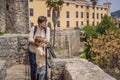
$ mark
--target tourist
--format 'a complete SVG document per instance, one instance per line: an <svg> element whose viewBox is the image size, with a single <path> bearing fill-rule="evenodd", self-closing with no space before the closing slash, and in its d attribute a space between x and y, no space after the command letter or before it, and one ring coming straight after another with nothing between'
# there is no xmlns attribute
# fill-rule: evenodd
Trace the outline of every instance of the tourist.
<svg viewBox="0 0 120 80"><path fill-rule="evenodd" d="M47 20L45 16L42 16L38 17L38 25L35 27L33 26L30 31L29 36L29 51L28 49L29 55L30 66L31 76L31 80L36 80L36 72L37 68L36 59L36 48L37 48L35 44L35 40L38 36L43 38L45 43L49 42L50 40L50 28L46 26ZM41 67L45 65L46 64L42 64ZM45 55L44 58L45 60ZM44 49L43 47L42 49Z"/></svg>

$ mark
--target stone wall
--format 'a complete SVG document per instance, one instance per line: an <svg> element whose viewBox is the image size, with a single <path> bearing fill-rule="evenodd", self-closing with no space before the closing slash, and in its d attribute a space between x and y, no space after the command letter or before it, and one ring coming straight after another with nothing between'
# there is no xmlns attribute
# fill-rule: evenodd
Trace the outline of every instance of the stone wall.
<svg viewBox="0 0 120 80"><path fill-rule="evenodd" d="M6 34L2 36L0 36L0 57L2 60L6 60L7 62L7 66L12 66L10 65L26 62L24 61L26 58L25 59L27 51L28 36L29 35L25 34L27 35L23 34Z"/></svg>
<svg viewBox="0 0 120 80"><path fill-rule="evenodd" d="M28 0L0 0L0 16L1 14L0 19L0 32L6 32L4 31L11 33L23 33L21 34L25 33L28 33L29 29L29 17L28 13L29 15L28 10Z"/></svg>
<svg viewBox="0 0 120 80"><path fill-rule="evenodd" d="M83 42L80 42L80 34L81 34L80 30L64 30L60 31L56 31L56 38L55 47L59 48L63 48L68 50L68 53L66 53L70 56L72 56L77 55L77 56L83 52L84 45ZM53 36L53 33L52 34Z"/></svg>
<svg viewBox="0 0 120 80"><path fill-rule="evenodd" d="M6 72L6 61L1 61L0 59L0 80L5 80Z"/></svg>
<svg viewBox="0 0 120 80"><path fill-rule="evenodd" d="M88 62L88 61L84 59L79 59L76 58L72 59L55 59L51 61L52 66L51 69L51 80L117 80L115 79L108 74L106 73L96 65L92 64L94 63Z"/></svg>
<svg viewBox="0 0 120 80"><path fill-rule="evenodd" d="M29 26L29 24L28 26L29 22L28 7L28 0L7 0L6 3L7 7L6 11L7 9L6 13L7 21L6 19L7 23L6 21L7 25L6 23L7 27L6 30L7 28L7 32L12 33L23 33L21 34L25 33L28 33L29 28L28 30Z"/></svg>
<svg viewBox="0 0 120 80"><path fill-rule="evenodd" d="M7 34L0 36L0 56L1 58L6 60L7 61L7 65L9 65L9 66L13 64L22 63L24 63L25 58L27 51L28 38L28 34ZM75 30L71 31L72 30L68 31L65 31L57 32L57 36L58 35L56 39L56 44L57 48L61 48L59 49L56 51L55 51L58 57L61 58L67 58L72 56L78 52L81 52L81 49L83 49L83 44L84 43L80 42L79 31L73 31ZM62 51L61 49L62 47ZM70 36L71 35L73 36Z"/></svg>
<svg viewBox="0 0 120 80"><path fill-rule="evenodd" d="M0 32L4 32L6 27L6 0L0 0Z"/></svg>

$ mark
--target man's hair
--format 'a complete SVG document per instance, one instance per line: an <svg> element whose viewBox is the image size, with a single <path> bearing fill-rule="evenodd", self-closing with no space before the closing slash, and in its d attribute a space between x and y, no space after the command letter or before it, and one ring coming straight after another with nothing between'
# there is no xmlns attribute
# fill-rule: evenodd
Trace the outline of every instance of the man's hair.
<svg viewBox="0 0 120 80"><path fill-rule="evenodd" d="M38 19L38 24L43 22L48 20L47 19L45 16L39 16Z"/></svg>

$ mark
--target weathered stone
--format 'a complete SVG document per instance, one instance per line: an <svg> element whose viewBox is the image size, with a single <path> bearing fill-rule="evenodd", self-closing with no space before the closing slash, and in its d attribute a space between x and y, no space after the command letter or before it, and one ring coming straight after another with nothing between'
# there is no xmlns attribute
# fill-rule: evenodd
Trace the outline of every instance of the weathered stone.
<svg viewBox="0 0 120 80"><path fill-rule="evenodd" d="M5 78L5 80L31 80L29 79L30 77L29 73L30 75L29 70L29 65L25 65L21 64L22 65L13 65L9 68L7 68L6 73L7 74Z"/></svg>
<svg viewBox="0 0 120 80"><path fill-rule="evenodd" d="M56 36L55 40L56 38L55 43L55 47L59 48L63 48L68 50L68 51L69 56L73 56L77 54L75 53L80 53L76 55L79 56L83 51L84 45L81 41L80 43L80 30L63 30L61 31L56 31ZM52 36L50 37L53 37L53 33L52 31Z"/></svg>
<svg viewBox="0 0 120 80"><path fill-rule="evenodd" d="M64 61L60 59L56 59L56 60L51 61L51 80L64 80L63 77L63 72L65 64L65 62Z"/></svg>
<svg viewBox="0 0 120 80"><path fill-rule="evenodd" d="M6 72L6 61L1 61L0 59L0 80L5 80Z"/></svg>
<svg viewBox="0 0 120 80"><path fill-rule="evenodd" d="M28 44L28 34L6 34L1 36L0 37L0 56L1 58L6 60L7 61L7 65L10 66L10 65L15 63L16 65L18 62L21 63L25 62L26 59L25 58L26 52L27 54ZM81 48L83 50L83 43L80 43L79 38L79 34L78 36L79 31L73 30L69 30L65 31L57 32L58 38L56 41L57 46L58 44L57 48L61 48L64 49L56 52L57 56L61 58L65 58L70 57L78 52L81 52ZM70 35L74 36L76 37L71 37ZM68 38L69 35L69 40ZM80 47L81 45L82 47Z"/></svg>
<svg viewBox="0 0 120 80"><path fill-rule="evenodd" d="M59 50L55 51L57 58L61 58L61 59L65 58L69 58L70 56L68 52L68 49L62 49L64 50Z"/></svg>
<svg viewBox="0 0 120 80"><path fill-rule="evenodd" d="M6 28L6 0L0 0L0 32L4 32Z"/></svg>
<svg viewBox="0 0 120 80"><path fill-rule="evenodd" d="M9 33L22 33L20 34L28 33L29 28L28 30L29 26L29 24L28 26L29 22L28 19L29 21L28 8L28 0L8 0L6 1L7 5L7 10L6 14L7 20L6 21L7 25L6 23L7 27L6 28Z"/></svg>
<svg viewBox="0 0 120 80"><path fill-rule="evenodd" d="M115 79L106 73L96 65L93 64L93 63L86 61L88 60L82 59L54 59L52 62L52 71L51 69L52 80L117 80Z"/></svg>
<svg viewBox="0 0 120 80"><path fill-rule="evenodd" d="M12 64L25 63L25 57L27 52L28 46L27 47L28 43L28 34L7 34L0 36L0 58L7 61L7 66L11 66Z"/></svg>

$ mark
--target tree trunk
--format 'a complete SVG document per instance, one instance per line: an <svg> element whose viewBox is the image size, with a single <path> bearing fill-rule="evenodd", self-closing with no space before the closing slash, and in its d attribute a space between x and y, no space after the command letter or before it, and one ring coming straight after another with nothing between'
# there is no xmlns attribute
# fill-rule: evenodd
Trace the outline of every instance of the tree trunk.
<svg viewBox="0 0 120 80"><path fill-rule="evenodd" d="M95 5L94 8L94 27L95 25L95 15L96 17L95 12Z"/></svg>
<svg viewBox="0 0 120 80"><path fill-rule="evenodd" d="M55 47L55 36L56 30L56 26L58 19L59 15L58 14L59 10L57 10L53 9L52 12L52 20L54 27L54 32L53 36L54 34L53 39L53 47Z"/></svg>
<svg viewBox="0 0 120 80"><path fill-rule="evenodd" d="M54 32L53 36L54 34L53 39L53 47L55 47L55 37L56 29L56 25L54 23Z"/></svg>

